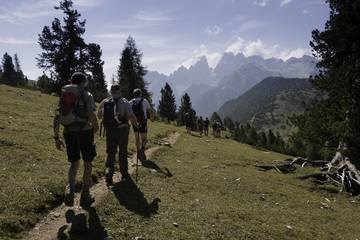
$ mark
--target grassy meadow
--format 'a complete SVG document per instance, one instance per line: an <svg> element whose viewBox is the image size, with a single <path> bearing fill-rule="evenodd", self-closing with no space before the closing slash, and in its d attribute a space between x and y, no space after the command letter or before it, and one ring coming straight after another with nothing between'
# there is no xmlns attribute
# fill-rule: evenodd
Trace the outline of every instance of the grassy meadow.
<svg viewBox="0 0 360 240"><path fill-rule="evenodd" d="M276 164L290 156L255 149L247 145L228 139L215 139L211 137L201 137L195 132L191 135L185 133L185 129L162 123L155 122L149 124L149 146L155 145L163 137L174 131L181 132L177 142L170 147L163 147L156 151L140 170L137 185L132 181L115 183L100 203L90 209L83 220L73 224L67 232L58 235L58 239L157 239L337 239L360 239L359 219L359 197L352 197L345 193L338 193L339 187L331 185L317 185L308 176L320 171L318 167L306 166L286 175L275 170L264 171L254 166ZM58 98L33 91L0 85L0 239L20 238L23 231L32 227L50 209L62 203L63 193L67 180L68 163L65 152L60 152L55 149L52 130L52 121ZM94 162L93 181L102 176L105 153L105 140L97 135L96 140L98 155ZM133 136L131 132L129 147L129 155L134 152ZM81 173L77 180L78 190L81 185Z"/></svg>

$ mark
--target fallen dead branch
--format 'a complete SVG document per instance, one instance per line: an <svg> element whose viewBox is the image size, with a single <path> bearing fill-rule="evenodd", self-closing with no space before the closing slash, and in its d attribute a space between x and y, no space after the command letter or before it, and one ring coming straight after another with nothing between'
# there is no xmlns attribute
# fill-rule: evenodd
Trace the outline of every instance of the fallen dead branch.
<svg viewBox="0 0 360 240"><path fill-rule="evenodd" d="M310 161L305 158L299 157L297 157L292 160L293 159L286 159L284 164L276 165L257 165L255 166L266 170L275 169L280 172L286 173L295 171L297 169L295 165L296 164L301 165L301 167L303 167L307 164L309 164L313 166L323 166L327 163L329 162L325 161L319 160L314 161Z"/></svg>

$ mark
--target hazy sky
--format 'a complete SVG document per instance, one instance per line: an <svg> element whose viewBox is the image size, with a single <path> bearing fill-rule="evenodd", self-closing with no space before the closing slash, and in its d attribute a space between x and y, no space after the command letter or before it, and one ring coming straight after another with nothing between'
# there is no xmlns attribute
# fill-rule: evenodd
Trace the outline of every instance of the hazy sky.
<svg viewBox="0 0 360 240"><path fill-rule="evenodd" d="M121 52L129 35L133 37L137 46L143 54L142 64L149 70L155 70L161 73L168 75L182 65L188 67L195 63L200 56L206 56L211 67L215 67L224 52L242 53L246 56L253 55L260 55L265 58L275 57L285 60L291 57L300 57L305 54L311 55L311 49L309 45L312 30L317 29L322 30L329 16L329 7L324 0L73 0L73 6L81 15L80 20L86 20L86 31L83 37L86 43L96 43L101 46L103 53L102 60L105 60L104 71L108 82L117 71ZM42 74L42 69L37 68L35 59L42 51L38 43L38 36L42 31L44 26L50 26L56 17L63 21L64 15L61 10L55 10L53 6L59 6L59 0L1 0L0 11L0 51L1 61L5 52L13 57L17 52L22 70L28 78L35 79Z"/></svg>

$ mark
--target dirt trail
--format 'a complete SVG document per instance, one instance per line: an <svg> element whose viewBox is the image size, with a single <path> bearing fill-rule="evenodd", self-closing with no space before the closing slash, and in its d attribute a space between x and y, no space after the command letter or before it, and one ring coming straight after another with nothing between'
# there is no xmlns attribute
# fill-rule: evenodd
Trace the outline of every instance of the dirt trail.
<svg viewBox="0 0 360 240"><path fill-rule="evenodd" d="M64 205L64 203L58 207L50 211L48 215L38 222L33 229L26 233L25 232L22 240L33 240L56 239L59 233L63 232L70 229L71 225L72 219L75 215L88 213L80 206L80 194L76 193L74 201L74 206L70 207ZM104 178L100 178L98 183L91 187L91 194L95 196L95 201L92 206L96 205L108 191L112 191L107 186ZM157 150L161 147L171 145L175 143L180 134L181 133L175 132L168 137L164 138L159 145L151 147L145 151L146 155L148 158ZM136 169L136 153L129 160L129 172L132 176ZM121 178L121 174L117 171L114 175L114 183L119 182ZM131 177L135 180L135 175Z"/></svg>

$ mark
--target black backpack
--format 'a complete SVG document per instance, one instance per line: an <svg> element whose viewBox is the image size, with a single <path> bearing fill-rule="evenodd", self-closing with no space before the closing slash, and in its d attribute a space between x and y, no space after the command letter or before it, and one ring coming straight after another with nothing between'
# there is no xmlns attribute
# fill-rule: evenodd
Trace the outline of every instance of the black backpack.
<svg viewBox="0 0 360 240"><path fill-rule="evenodd" d="M141 127L145 122L145 117L142 104L143 98L141 98L141 99L138 103L134 98L132 101L132 108L133 112L137 119L137 121Z"/></svg>
<svg viewBox="0 0 360 240"><path fill-rule="evenodd" d="M120 118L119 114L117 110L117 102L119 98L116 98L110 97L106 99L105 98L103 112L102 124L103 124L105 128L116 128L120 126L120 124L124 124L127 122L126 119L127 118Z"/></svg>

